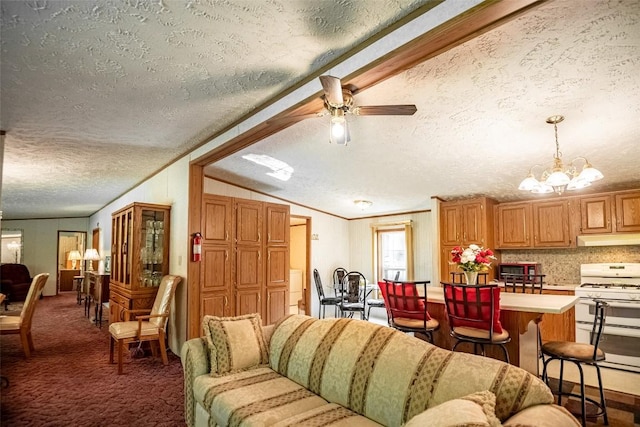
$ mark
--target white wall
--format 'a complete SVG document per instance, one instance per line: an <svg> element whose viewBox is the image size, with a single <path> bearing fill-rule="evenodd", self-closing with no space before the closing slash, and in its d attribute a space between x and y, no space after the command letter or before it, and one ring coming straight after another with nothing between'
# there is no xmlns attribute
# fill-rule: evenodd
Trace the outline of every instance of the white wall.
<svg viewBox="0 0 640 427"><path fill-rule="evenodd" d="M23 229L23 262L27 267L32 276L42 273L49 273L49 277L43 291L43 296L52 296L56 294L57 275L58 237L58 231L71 231L88 232L88 218L62 218L56 219L16 220L2 220L2 229Z"/></svg>

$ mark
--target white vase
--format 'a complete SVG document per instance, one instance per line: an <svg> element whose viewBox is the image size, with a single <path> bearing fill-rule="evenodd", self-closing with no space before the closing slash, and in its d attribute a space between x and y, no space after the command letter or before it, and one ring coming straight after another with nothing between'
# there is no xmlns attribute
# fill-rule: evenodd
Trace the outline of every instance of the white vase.
<svg viewBox="0 0 640 427"><path fill-rule="evenodd" d="M477 285L478 276L478 272L472 271L464 271L467 286L468 285Z"/></svg>

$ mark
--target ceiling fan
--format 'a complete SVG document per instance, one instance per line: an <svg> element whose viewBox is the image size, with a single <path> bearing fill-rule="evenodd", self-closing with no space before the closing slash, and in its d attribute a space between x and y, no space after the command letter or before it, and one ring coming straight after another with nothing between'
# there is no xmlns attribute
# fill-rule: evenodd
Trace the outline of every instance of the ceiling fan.
<svg viewBox="0 0 640 427"><path fill-rule="evenodd" d="M413 115L417 110L416 105L395 105L373 106L354 106L352 90L342 86L340 79L329 75L319 76L324 92L323 99L324 101L325 111L317 115L324 115L328 114L331 116L330 133L330 142L345 146L350 140L350 136L345 115L350 114L363 116L364 115Z"/></svg>

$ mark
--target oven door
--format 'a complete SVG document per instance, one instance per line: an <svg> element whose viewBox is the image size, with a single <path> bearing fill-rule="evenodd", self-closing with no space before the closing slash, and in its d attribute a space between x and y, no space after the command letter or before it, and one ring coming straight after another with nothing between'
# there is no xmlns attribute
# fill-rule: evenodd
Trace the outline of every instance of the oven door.
<svg viewBox="0 0 640 427"><path fill-rule="evenodd" d="M606 354L605 361L599 363L599 365L618 369L636 372L640 372L640 328L630 328L605 325L599 347ZM593 325L585 323L576 323L576 342L589 344Z"/></svg>
<svg viewBox="0 0 640 427"><path fill-rule="evenodd" d="M609 304L606 313L605 325L612 325L634 328L640 331L640 300L616 300L601 298ZM592 298L581 298L575 306L575 318L577 323L585 323L592 324L595 313L595 304Z"/></svg>

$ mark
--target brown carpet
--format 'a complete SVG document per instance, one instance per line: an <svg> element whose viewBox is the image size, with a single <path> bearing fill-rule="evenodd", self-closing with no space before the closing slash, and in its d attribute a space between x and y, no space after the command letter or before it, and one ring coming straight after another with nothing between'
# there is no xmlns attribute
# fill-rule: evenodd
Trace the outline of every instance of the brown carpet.
<svg viewBox="0 0 640 427"><path fill-rule="evenodd" d="M30 359L25 359L18 335L0 335L0 372L9 382L8 388L3 384L1 390L0 418L2 426L50 426L184 426L183 375L179 357L169 352L169 366L164 366L160 358L147 357L139 359L125 358L124 375L117 376L117 365L109 363L109 340L108 325L104 321L101 330L84 316L84 306L76 305L76 293L66 293L53 297L46 297L37 303L32 330L35 349Z"/></svg>

